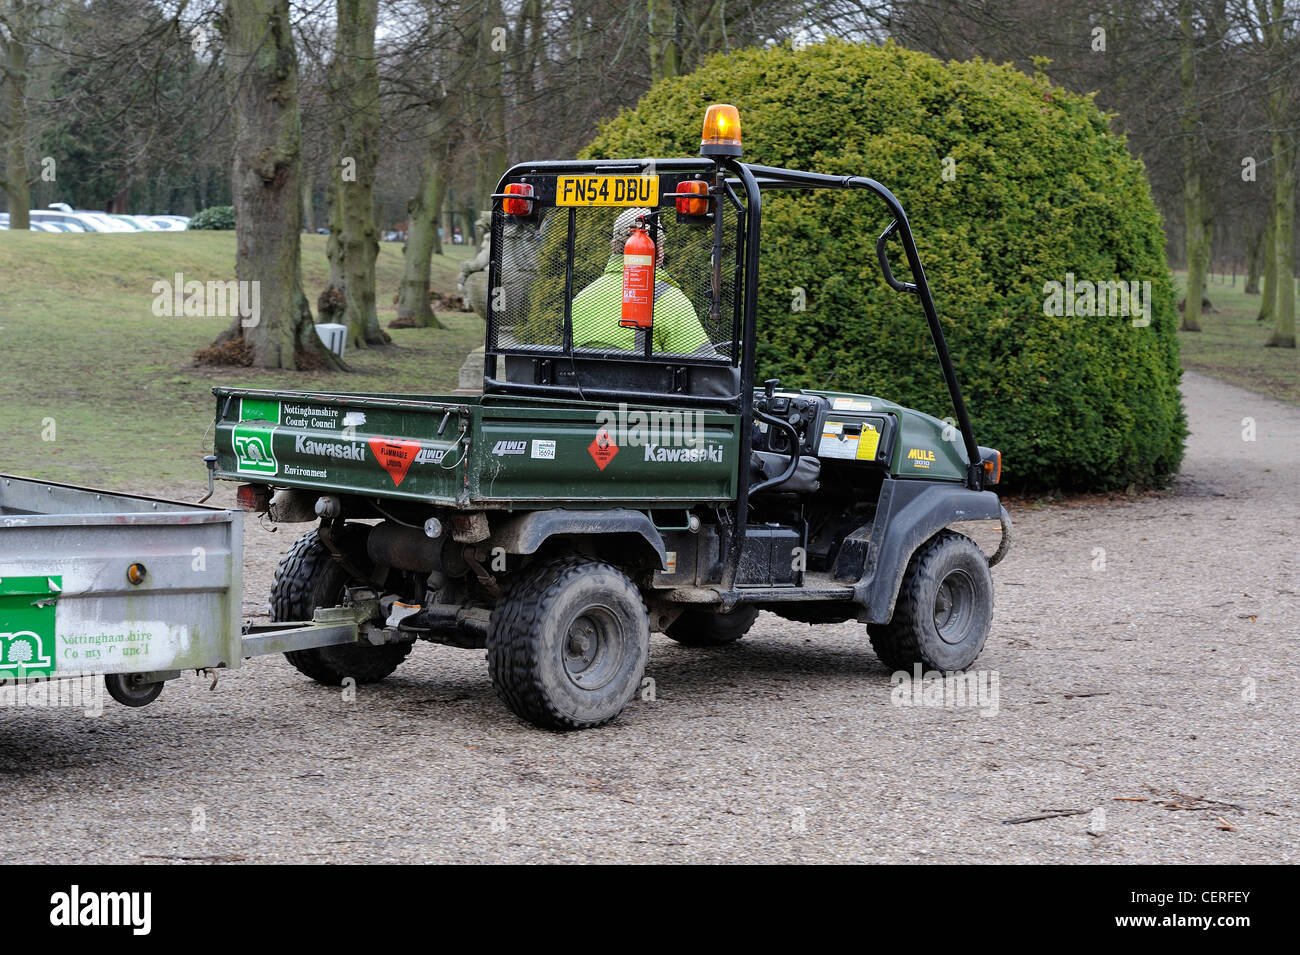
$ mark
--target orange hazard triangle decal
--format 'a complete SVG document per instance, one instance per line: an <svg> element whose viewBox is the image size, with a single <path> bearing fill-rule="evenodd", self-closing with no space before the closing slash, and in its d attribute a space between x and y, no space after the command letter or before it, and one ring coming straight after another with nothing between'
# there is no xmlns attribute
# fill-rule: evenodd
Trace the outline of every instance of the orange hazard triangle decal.
<svg viewBox="0 0 1300 955"><path fill-rule="evenodd" d="M619 445L613 441L607 429L601 428L592 443L588 446L588 450L599 470L602 472L619 451Z"/></svg>
<svg viewBox="0 0 1300 955"><path fill-rule="evenodd" d="M411 441L390 440L376 438L368 440L369 445L377 461L389 474L396 486L400 486L408 472L411 465L421 448L420 442Z"/></svg>

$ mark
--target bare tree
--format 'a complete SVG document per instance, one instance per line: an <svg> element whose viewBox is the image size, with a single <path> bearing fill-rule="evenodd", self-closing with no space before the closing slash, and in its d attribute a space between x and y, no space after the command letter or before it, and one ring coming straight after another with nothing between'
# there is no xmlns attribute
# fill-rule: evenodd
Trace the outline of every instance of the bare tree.
<svg viewBox="0 0 1300 955"><path fill-rule="evenodd" d="M258 290L258 310L250 314L244 307L214 345L231 352L230 345L243 343L256 367L294 369L342 365L320 343L302 287L300 241L301 215L301 133L298 109L298 68L288 0L225 0L221 21L227 57L227 83L236 129L232 177L237 239L236 270L238 281Z"/></svg>
<svg viewBox="0 0 1300 955"><path fill-rule="evenodd" d="M38 7L27 0L0 0L0 77L3 81L3 97L0 101L0 131L6 139L0 185L7 198L11 231L27 232L29 228L30 190L32 177L27 158L28 138L28 106L27 99L29 62Z"/></svg>
<svg viewBox="0 0 1300 955"><path fill-rule="evenodd" d="M1300 4L1283 0L1241 0L1233 6L1239 25L1259 51L1259 59L1266 78L1265 89L1271 151L1270 162L1273 186L1269 233L1266 244L1267 258L1261 317L1273 319L1274 329L1268 346L1296 348L1295 241L1295 223L1297 142L1300 138L1300 77Z"/></svg>
<svg viewBox="0 0 1300 955"><path fill-rule="evenodd" d="M334 215L330 231L337 231L337 249L350 343L355 347L388 344L390 337L379 327L376 297L375 261L378 255L378 232L375 217L375 180L379 158L380 92L375 40L378 18L378 0L337 0L336 43L330 85L334 120L338 124Z"/></svg>

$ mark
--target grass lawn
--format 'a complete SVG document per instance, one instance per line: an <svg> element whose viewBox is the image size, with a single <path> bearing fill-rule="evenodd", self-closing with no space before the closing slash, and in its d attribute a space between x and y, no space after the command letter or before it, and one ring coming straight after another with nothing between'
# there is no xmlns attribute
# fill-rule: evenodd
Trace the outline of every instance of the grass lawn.
<svg viewBox="0 0 1300 955"><path fill-rule="evenodd" d="M1217 314L1203 314L1200 332L1178 332L1183 367L1279 399L1300 404L1300 353L1296 349L1263 348L1272 333L1271 323L1256 322L1261 296L1244 294L1244 276L1238 275L1233 286L1231 276L1213 275L1207 287L1207 296L1217 310ZM1186 276L1175 272L1181 298Z"/></svg>
<svg viewBox="0 0 1300 955"><path fill-rule="evenodd" d="M440 315L448 329L391 329L395 347L347 354L354 373L270 373L247 369L198 369L190 366L193 351L211 342L228 324L227 318L155 317L153 283L183 273L186 280L228 280L234 277L234 233L226 232L127 234L18 234L0 231L0 471L117 490L192 484L196 489L206 481L201 457L211 451L212 387L221 384L299 389L444 393L456 386L457 370L470 350L482 343L483 322L471 313ZM377 262L381 325L391 321L402 262L400 244L384 243ZM312 304L329 277L323 236L303 236L304 285ZM459 262L474 250L450 245L451 257L434 257L434 288L451 292Z"/></svg>
<svg viewBox="0 0 1300 955"><path fill-rule="evenodd" d="M212 387L220 383L299 390L390 391L435 394L452 390L465 355L482 342L483 324L474 314L442 314L446 329L392 329L395 347L348 354L353 373L269 373L246 369L196 369L190 356L226 328L226 318L155 317L153 283L182 272L186 281L233 279L234 234L217 232L133 234L0 234L0 471L74 483L128 490L204 484L203 455L211 451ZM1300 356L1293 350L1263 348L1270 330L1254 320L1260 299L1215 278L1208 292L1219 313L1204 316L1202 333L1179 333L1184 366L1274 397L1300 403ZM400 245L383 244L378 262L382 325L392 319L401 265ZM329 275L322 236L303 236L304 283L313 304ZM449 245L450 256L434 259L434 288L451 291L458 265L473 249Z"/></svg>

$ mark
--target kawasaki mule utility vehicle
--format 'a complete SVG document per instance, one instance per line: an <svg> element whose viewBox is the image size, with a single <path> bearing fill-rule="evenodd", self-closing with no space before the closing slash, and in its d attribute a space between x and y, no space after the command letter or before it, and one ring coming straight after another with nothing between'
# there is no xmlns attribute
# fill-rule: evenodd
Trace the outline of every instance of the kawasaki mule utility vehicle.
<svg viewBox="0 0 1300 955"><path fill-rule="evenodd" d="M977 446L905 212L888 189L869 179L764 167L740 162L739 118L733 107L710 107L700 159L522 163L507 171L493 200L485 363L482 396L303 393L217 388L215 476L241 482L240 503L282 522L320 522L291 551L278 569L270 604L276 622L353 619L355 641L288 652L296 668L323 684L377 681L396 669L419 639L486 651L491 679L506 704L521 717L545 728L590 728L615 718L641 686L652 630L689 646L716 647L742 638L762 609L804 623L860 620L881 660L891 668L965 669L977 658L990 628L993 594L990 568L1007 548L1009 522L991 486L999 480L1000 454ZM770 190L861 189L883 202L887 224L875 246L885 282L920 301L954 405L956 427L874 396L783 388L778 380L754 381L762 200ZM972 521L1001 522L1002 543L991 558L951 526ZM887 248L899 240L911 281L895 277Z"/></svg>

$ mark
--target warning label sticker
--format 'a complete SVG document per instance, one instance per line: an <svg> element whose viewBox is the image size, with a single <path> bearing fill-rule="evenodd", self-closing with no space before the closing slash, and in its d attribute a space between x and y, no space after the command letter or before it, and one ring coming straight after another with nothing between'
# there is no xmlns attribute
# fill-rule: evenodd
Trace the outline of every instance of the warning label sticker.
<svg viewBox="0 0 1300 955"><path fill-rule="evenodd" d="M618 453L619 447L611 438L608 429L601 427L593 441L588 447L588 451L600 471L603 471Z"/></svg>
<svg viewBox="0 0 1300 955"><path fill-rule="evenodd" d="M419 441L407 441L392 439L373 438L368 442L369 446L378 462L391 477L395 486L400 486L421 449Z"/></svg>
<svg viewBox="0 0 1300 955"><path fill-rule="evenodd" d="M823 426L817 453L819 457L842 460L872 461L876 460L881 434L870 422L849 422L828 420Z"/></svg>
<svg viewBox="0 0 1300 955"><path fill-rule="evenodd" d="M835 397L832 402L832 407L834 410L858 412L869 412L873 409L871 403L865 399L853 397Z"/></svg>

